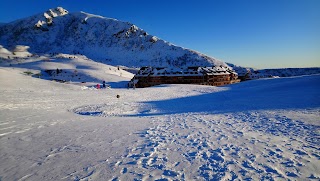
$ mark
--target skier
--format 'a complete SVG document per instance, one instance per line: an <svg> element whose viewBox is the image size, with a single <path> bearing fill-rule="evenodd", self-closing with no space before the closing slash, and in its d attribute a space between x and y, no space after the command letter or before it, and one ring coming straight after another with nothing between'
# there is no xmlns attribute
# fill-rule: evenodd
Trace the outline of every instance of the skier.
<svg viewBox="0 0 320 181"><path fill-rule="evenodd" d="M100 84L97 84L96 88L97 86L97 89L100 89Z"/></svg>
<svg viewBox="0 0 320 181"><path fill-rule="evenodd" d="M104 80L103 83L103 88L106 88L106 85Z"/></svg>

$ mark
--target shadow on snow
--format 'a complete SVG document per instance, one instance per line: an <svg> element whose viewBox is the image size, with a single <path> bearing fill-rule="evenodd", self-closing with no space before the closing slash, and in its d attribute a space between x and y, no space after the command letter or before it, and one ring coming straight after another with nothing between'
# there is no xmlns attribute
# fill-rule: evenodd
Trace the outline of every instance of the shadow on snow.
<svg viewBox="0 0 320 181"><path fill-rule="evenodd" d="M249 111L268 110L291 109L305 109L320 108L320 75L310 76L290 78L270 79L249 81L227 86L229 89L225 91L195 96L164 100L143 102L144 104L148 104L159 111L156 113L143 113L130 116L146 116L171 114L190 113L199 113L204 112L220 114L221 113L227 113Z"/></svg>

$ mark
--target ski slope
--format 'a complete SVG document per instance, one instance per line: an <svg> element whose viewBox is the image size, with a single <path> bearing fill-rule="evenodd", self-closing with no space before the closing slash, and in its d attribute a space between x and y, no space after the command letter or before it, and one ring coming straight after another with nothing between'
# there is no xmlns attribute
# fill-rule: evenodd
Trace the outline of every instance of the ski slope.
<svg viewBox="0 0 320 181"><path fill-rule="evenodd" d="M1 66L0 71L0 176L1 180L252 180L320 180L320 121L320 75L285 78L257 80L221 87L190 85L164 85L140 89L115 88L98 90L94 89L82 89L84 85L54 82L29 76L24 74L26 67L11 66ZM118 81L114 78L113 82L124 81L119 75Z"/></svg>

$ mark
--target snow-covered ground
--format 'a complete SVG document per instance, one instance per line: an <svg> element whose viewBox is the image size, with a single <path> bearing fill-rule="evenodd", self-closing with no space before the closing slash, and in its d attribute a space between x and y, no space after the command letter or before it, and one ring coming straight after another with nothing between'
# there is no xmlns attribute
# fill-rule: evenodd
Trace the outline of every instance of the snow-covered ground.
<svg viewBox="0 0 320 181"><path fill-rule="evenodd" d="M37 78L24 74L26 68L22 63L18 66L0 66L0 180L289 180L320 180L320 75L286 78L254 80L223 87L188 85L163 85L155 87L137 89L115 88L98 90L94 89L83 89L83 85L61 83ZM27 66L28 70L33 71L46 63L34 61L31 66ZM117 77L110 77L110 81L123 81L131 78ZM70 65L77 60L72 59Z"/></svg>
<svg viewBox="0 0 320 181"><path fill-rule="evenodd" d="M21 70L25 74L35 77L48 80L54 80L62 82L66 82L70 84L76 84L81 85L85 87L96 85L97 83L102 84L103 80L108 84L113 87L127 87L127 82L133 78L134 74L128 72L122 69L127 67L116 67L108 65L98 62L92 60L83 55L57 54L51 54L33 55L29 56L30 53L26 51L24 52L20 52L20 55L14 54L8 50L0 46L0 67L10 67ZM10 56L10 59L6 58Z"/></svg>

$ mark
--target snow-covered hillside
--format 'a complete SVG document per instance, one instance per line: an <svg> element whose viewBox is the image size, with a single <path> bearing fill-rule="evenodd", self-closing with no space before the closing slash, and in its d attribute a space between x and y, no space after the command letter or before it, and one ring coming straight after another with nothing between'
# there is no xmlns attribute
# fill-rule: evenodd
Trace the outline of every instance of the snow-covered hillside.
<svg viewBox="0 0 320 181"><path fill-rule="evenodd" d="M252 180L320 180L320 168L320 132L320 79L320 75L289 78L255 80L222 87L191 85L164 85L141 89L107 89L97 90L83 89L80 85L64 84L40 79L25 75L20 67L0 67L0 180ZM43 63L32 63L39 67Z"/></svg>
<svg viewBox="0 0 320 181"><path fill-rule="evenodd" d="M266 78L275 76L280 77L289 77L307 75L311 75L320 74L320 69L319 67L301 68L285 68L265 69L257 69L245 67L240 66L229 63L227 63L231 68L237 72L239 76L243 76L247 75L249 79Z"/></svg>
<svg viewBox="0 0 320 181"><path fill-rule="evenodd" d="M318 67L315 67L311 68L291 68L273 69L264 69L258 70L256 71L260 73L258 74L267 75L265 76L269 75L283 77L289 77L296 76L307 75L320 74L320 68Z"/></svg>
<svg viewBox="0 0 320 181"><path fill-rule="evenodd" d="M256 70L252 69L254 68L244 67L230 63L227 63L229 67L230 67L235 71L237 72L239 76L244 76L250 72L254 72Z"/></svg>
<svg viewBox="0 0 320 181"><path fill-rule="evenodd" d="M32 53L53 53L82 54L91 59L115 66L122 65L129 67L154 66L171 66L194 65L198 66L219 65L228 66L223 62L197 52L174 45L149 34L145 31L130 23L82 12L69 13L66 9L59 7L39 14L0 26L0 44L6 48L11 49L17 45L22 45L29 46Z"/></svg>
<svg viewBox="0 0 320 181"><path fill-rule="evenodd" d="M93 85L100 84L105 81L108 86L115 87L127 87L127 83L132 79L134 75L124 70L120 67L116 67L97 62L90 59L83 55L57 54L46 54L38 55L32 54L25 50L29 47L21 46L17 46L16 51L12 52L0 46L0 67L10 67L14 68L24 74L34 77L49 80L55 80L55 81L81 85L85 87L92 87Z"/></svg>

